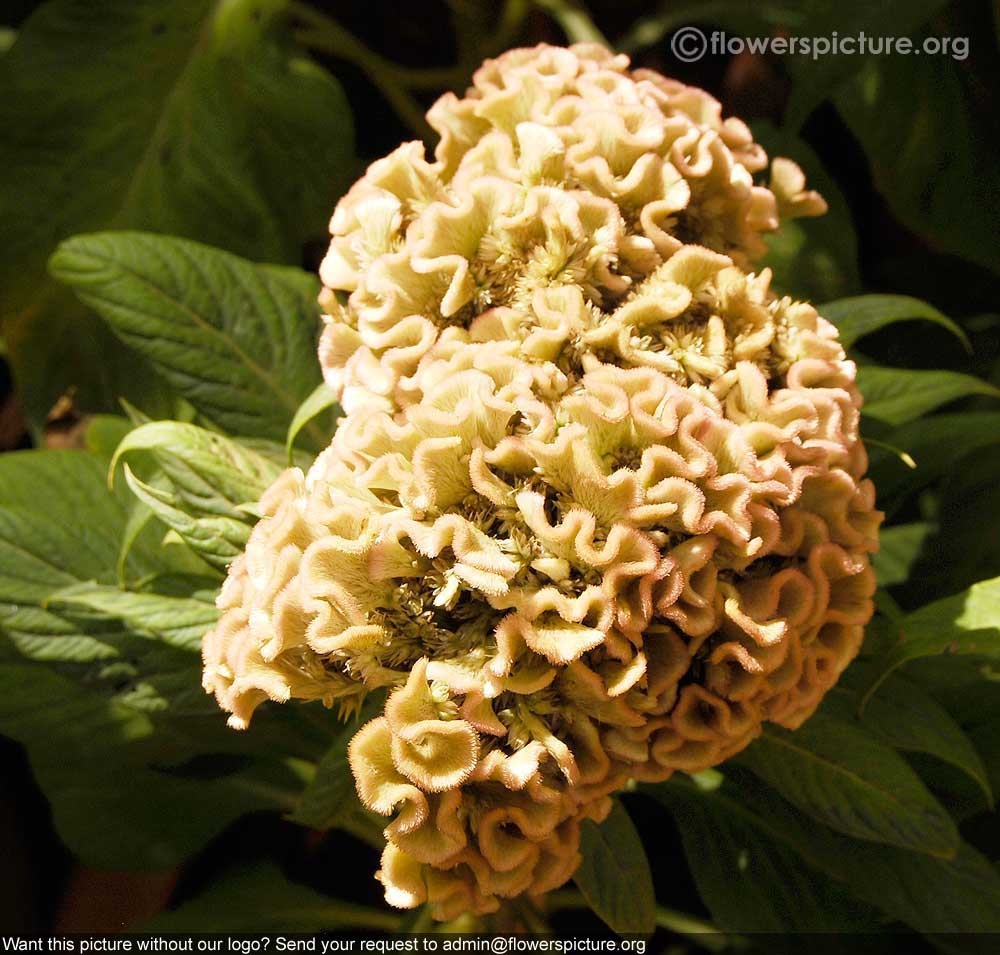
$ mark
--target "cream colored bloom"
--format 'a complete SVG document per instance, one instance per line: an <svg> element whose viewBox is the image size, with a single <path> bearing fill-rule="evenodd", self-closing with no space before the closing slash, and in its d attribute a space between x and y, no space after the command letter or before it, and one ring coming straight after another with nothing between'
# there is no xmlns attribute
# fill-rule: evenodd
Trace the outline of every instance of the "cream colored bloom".
<svg viewBox="0 0 1000 955"><path fill-rule="evenodd" d="M612 312L626 299L642 294L644 282L684 244L696 244L726 255L741 269L765 251L761 235L778 227L778 216L813 215L826 209L821 197L805 190L803 175L791 160L775 160L770 190L754 181L768 161L741 120L722 120L720 104L705 93L646 70L628 71L628 58L589 44L560 48L545 46L510 52L478 69L464 98L447 93L431 108L427 119L442 137L431 163L419 143L408 143L374 164L337 207L331 222L332 242L321 269L328 320L320 352L326 376L348 412L378 399L393 407L409 401L408 379L422 357L448 329L465 329L480 316L503 310L508 323L531 325L537 321L538 298L573 289L598 316ZM675 348L696 368L698 342L680 342Z"/></svg>
<svg viewBox="0 0 1000 955"><path fill-rule="evenodd" d="M374 166L337 209L324 281L351 294L346 306L325 294L330 316L321 356L350 413L308 473L288 470L260 503L263 516L218 599L223 618L205 642L205 684L241 729L264 700L310 699L351 709L372 689L389 689L384 713L361 728L349 750L362 803L391 819L379 876L393 905L431 904L437 917L494 910L505 896L542 893L565 882L577 866L580 822L607 814L610 796L630 779L655 780L716 765L746 746L768 720L793 728L807 718L859 649L875 586L869 558L880 521L858 431L859 393L834 328L809 305L772 294L767 273L746 270L763 228L774 226L775 196L751 183L765 159L739 122L721 122L715 101L592 47L513 51L481 69L467 98L444 97L429 114L443 136L433 165L411 144ZM821 203L786 164L773 168L779 204L815 212Z"/></svg>

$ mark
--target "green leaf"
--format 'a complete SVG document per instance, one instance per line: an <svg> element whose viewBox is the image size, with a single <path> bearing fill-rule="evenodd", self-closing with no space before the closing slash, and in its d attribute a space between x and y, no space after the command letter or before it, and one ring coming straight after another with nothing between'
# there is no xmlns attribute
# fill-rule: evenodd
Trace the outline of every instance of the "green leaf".
<svg viewBox="0 0 1000 955"><path fill-rule="evenodd" d="M214 515L193 516L188 510L175 506L176 496L173 492L157 488L139 479L126 464L124 471L127 485L134 495L162 523L176 532L192 551L218 570L225 570L229 565L244 549L253 525L249 515L239 518Z"/></svg>
<svg viewBox="0 0 1000 955"><path fill-rule="evenodd" d="M290 419L321 378L315 352L319 326L318 279L296 269L253 264L221 250L182 239L132 232L79 235L63 242L50 259L50 272L97 312L126 344L145 356L170 385L212 423L226 431L279 441L284 439Z"/></svg>
<svg viewBox="0 0 1000 955"><path fill-rule="evenodd" d="M275 866L269 863L258 863L249 868L228 872L201 894L172 911L161 914L143 925L140 930L152 934L215 932L314 932L337 929L366 929L392 932L399 927L400 916L389 911L368 908L325 896L308 887L292 882Z"/></svg>
<svg viewBox="0 0 1000 955"><path fill-rule="evenodd" d="M119 463L138 452L150 452L167 477L177 500L197 513L209 513L237 517L245 513L241 506L258 500L280 473L280 468L267 458L236 441L193 425L170 421L158 421L143 425L128 433L116 449L110 468L113 474Z"/></svg>
<svg viewBox="0 0 1000 955"><path fill-rule="evenodd" d="M885 196L892 212L903 224L923 237L933 248L956 254L995 272L1000 271L1000 248L994 203L983 199L1000 194L1000 176L990 135L993 119L990 108L976 109L965 85L964 64L947 55L876 56L836 94L834 101L841 117L865 151L877 189Z"/></svg>
<svg viewBox="0 0 1000 955"><path fill-rule="evenodd" d="M901 638L889 652L879 659L862 695L863 701L868 701L879 686L895 669L910 660L946 653L1000 655L1000 577L977 583L964 592L931 603L907 615L900 625Z"/></svg>
<svg viewBox="0 0 1000 955"><path fill-rule="evenodd" d="M339 416L340 409L330 388L324 383L320 383L313 392L300 406L296 412L288 429L286 440L286 450L289 464L292 464L293 449L296 439L304 427L328 409L335 408L336 412L331 417Z"/></svg>
<svg viewBox="0 0 1000 955"><path fill-rule="evenodd" d="M952 716L917 684L896 673L883 682L879 692L870 698L859 718L858 713L860 698L855 688L863 688L870 678L870 665L858 660L823 701L823 711L846 722L855 722L873 737L898 750L929 754L959 769L970 777L982 791L991 807L994 799L985 765L972 743Z"/></svg>
<svg viewBox="0 0 1000 955"><path fill-rule="evenodd" d="M120 495L108 491L101 461L77 451L31 451L5 454L0 459L0 623L16 653L29 659L78 664L117 659L128 639L119 624L54 612L46 606L53 593L91 579L114 584L119 535L125 525L127 512ZM148 576L156 567L155 554L145 541L138 543L124 565L131 575Z"/></svg>
<svg viewBox="0 0 1000 955"><path fill-rule="evenodd" d="M100 621L85 621L75 620L26 604L0 603L0 631L6 634L17 656L40 661L78 664L115 659L120 655L123 634L121 626Z"/></svg>
<svg viewBox="0 0 1000 955"><path fill-rule="evenodd" d="M946 857L955 851L959 837L953 821L898 753L851 725L818 712L794 733L772 725L737 759L802 811L835 830L854 837Z"/></svg>
<svg viewBox="0 0 1000 955"><path fill-rule="evenodd" d="M886 587L901 583L908 578L910 571L920 554L921 548L933 529L931 524L924 522L917 522L909 524L897 525L882 529L879 535L879 551L872 556L872 563L875 570L879 586Z"/></svg>
<svg viewBox="0 0 1000 955"><path fill-rule="evenodd" d="M134 494L162 523L176 531L191 548L214 567L224 569L244 548L255 519L252 508L281 471L272 459L238 442L190 424L162 421L142 425L129 433L118 446L111 463L112 476L121 461L149 455L160 470L157 481L144 482L125 464L126 482Z"/></svg>
<svg viewBox="0 0 1000 955"><path fill-rule="evenodd" d="M900 425L919 417L943 404L972 395L983 395L995 398L1000 397L1000 389L976 377L948 370L913 370L865 365L858 368L857 383L865 399L862 413L893 425Z"/></svg>
<svg viewBox="0 0 1000 955"><path fill-rule="evenodd" d="M200 580L184 581L181 597L158 594L126 594L115 589L115 566L127 513L121 494L108 490L105 461L75 450L0 454L0 732L25 745L36 780L52 804L55 823L65 843L87 864L108 867L162 867L180 863L240 814L260 809L291 809L302 781L268 759L275 752L314 759L330 736L330 724L317 713L303 721L294 714L263 714L253 735L226 732L222 715L201 688L199 659L192 650L215 615L214 608L193 598ZM129 578L154 578L173 567L141 534L126 560ZM199 754L243 753L248 761L234 768L210 756L211 777L191 778L169 767Z"/></svg>
<svg viewBox="0 0 1000 955"><path fill-rule="evenodd" d="M923 319L933 322L945 328L957 337L966 349L971 352L971 346L965 332L952 320L928 303L909 296L872 294L851 297L829 302L818 307L819 312L839 329L841 344L847 349L854 345L858 339L890 324L901 321Z"/></svg>
<svg viewBox="0 0 1000 955"><path fill-rule="evenodd" d="M55 823L63 840L86 864L110 868L162 868L178 864L238 816L254 810L279 808L284 803L254 783L252 774L189 781L144 766L135 749L153 730L148 716L133 707L74 685L70 679L39 665L2 663L0 667L0 732L26 745L35 777L51 802Z"/></svg>
<svg viewBox="0 0 1000 955"><path fill-rule="evenodd" d="M856 38L864 34L867 38L905 37L915 32L946 4L948 0L884 0L880 4L860 0L842 0L835 5L821 5L809 20L809 32L813 38L827 38L838 33L843 38ZM829 52L821 56L790 55L785 59L794 80L785 112L785 124L794 129L799 128L817 106L832 95L845 80L859 71L866 59L856 49L848 53Z"/></svg>
<svg viewBox="0 0 1000 955"><path fill-rule="evenodd" d="M711 803L716 815L739 820L740 824L755 827L763 840L799 854L810 867L839 881L851 894L917 930L927 934L958 932L1000 932L1000 876L987 860L968 844L961 841L953 858L944 859L917 852L847 838L814 822L752 776L728 765L725 779L720 786L697 794L699 799ZM643 786L641 790L673 807L673 789L693 789L692 781L679 774L657 786ZM690 800L690 791L681 795Z"/></svg>
<svg viewBox="0 0 1000 955"><path fill-rule="evenodd" d="M35 639L71 637L71 628L43 608L52 592L89 580L114 584L120 537L128 515L122 494L108 491L102 461L85 453L74 451L24 451L0 455L0 623L13 635L23 629ZM128 573L139 578L153 572L157 565L155 552L144 544L133 549L127 561ZM83 641L99 652L91 637Z"/></svg>
<svg viewBox="0 0 1000 955"><path fill-rule="evenodd" d="M45 276L46 261L58 242L71 235L104 229L136 228L185 235L261 261L300 263L304 241L323 238L334 201L355 173L350 109L337 82L295 48L278 13L281 4L248 0L109 0L96 6L88 0L49 0L26 20L12 49L0 59L0 220L5 223L0 285L5 290L0 313L19 387L37 426L56 398L72 385L83 410L116 410L118 395L132 396L150 411L166 412L164 404L149 404L151 375L145 362L125 350L80 305Z"/></svg>
<svg viewBox="0 0 1000 955"><path fill-rule="evenodd" d="M859 931L873 926L870 918L864 918L863 908L826 875L811 868L795 850L786 845L750 814L732 811L722 801L690 785L678 784L644 788L669 809L681 833L685 854L699 894L717 926L723 930L742 933L827 932Z"/></svg>
<svg viewBox="0 0 1000 955"><path fill-rule="evenodd" d="M149 635L184 650L199 652L204 635L213 627L218 618L218 612L212 604L197 599L131 592L112 587L89 584L83 584L57 591L49 598L48 605L54 608L73 608L91 611L105 617L117 619L127 626L130 632Z"/></svg>
<svg viewBox="0 0 1000 955"><path fill-rule="evenodd" d="M574 877L575 882L591 907L610 928L619 933L651 933L655 926L655 899L650 870L642 842L625 809L615 800L610 816L600 825L586 819L581 825L581 844L582 862Z"/></svg>
<svg viewBox="0 0 1000 955"><path fill-rule="evenodd" d="M752 126L755 139L763 145L771 157L783 156L795 160L806 173L809 187L818 190L828 202L828 211L824 216L784 221L777 232L767 236L768 252L761 264L772 268L774 289L811 301L822 301L853 294L860 290L857 241L851 213L845 199L837 185L826 172L818 156L799 138L764 121L757 121Z"/></svg>

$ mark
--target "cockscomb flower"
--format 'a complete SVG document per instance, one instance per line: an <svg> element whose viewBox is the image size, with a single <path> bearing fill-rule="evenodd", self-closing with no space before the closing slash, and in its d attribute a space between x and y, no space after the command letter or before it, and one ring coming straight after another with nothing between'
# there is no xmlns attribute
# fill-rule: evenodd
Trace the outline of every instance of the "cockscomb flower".
<svg viewBox="0 0 1000 955"><path fill-rule="evenodd" d="M347 411L379 401L400 407L412 398L408 381L420 359L447 329L466 329L479 315L502 307L510 324L536 324L547 297L566 289L578 292L584 307L602 315L613 311L684 244L697 244L728 256L741 268L766 251L761 234L776 229L780 216L820 214L826 207L791 160L774 161L770 189L754 180L767 166L767 157L741 120L721 118L721 105L706 93L647 70L628 71L629 59L591 44L564 48L544 46L510 52L478 69L466 97L445 94L429 111L428 120L442 137L430 163L420 143L407 143L373 165L338 205L331 222L332 242L321 268L328 321L320 352L326 378Z"/></svg>
<svg viewBox="0 0 1000 955"><path fill-rule="evenodd" d="M764 159L740 123L720 122L717 105L703 94L647 73L626 73L627 62L597 47L514 51L482 68L467 98L444 97L429 113L443 137L433 166L408 150L376 164L339 207L324 275L328 287L352 290L346 306L325 293L330 319L320 354L348 409L330 446L307 472L287 470L260 502L261 518L220 594L221 622L204 640L205 684L240 729L264 700L318 700L353 711L368 692L386 690L384 712L359 730L348 750L359 796L368 810L390 817L379 877L393 906L430 905L437 918L494 911L504 897L545 892L567 881L578 864L580 822L605 818L612 794L631 779L655 780L716 765L746 746L769 720L794 729L808 717L859 649L876 585L869 561L880 522L858 432L859 392L835 330L812 306L773 294L768 271L750 272L748 262L776 207L816 207L796 168L775 164L776 195L751 184ZM670 213L640 187L644 176L685 193ZM632 155L629 166L611 160L637 136L652 159Z"/></svg>

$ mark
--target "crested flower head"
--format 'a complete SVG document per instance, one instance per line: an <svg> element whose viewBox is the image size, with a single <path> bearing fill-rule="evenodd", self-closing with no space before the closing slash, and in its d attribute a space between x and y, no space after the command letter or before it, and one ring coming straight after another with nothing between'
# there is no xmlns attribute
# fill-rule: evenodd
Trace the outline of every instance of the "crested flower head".
<svg viewBox="0 0 1000 955"><path fill-rule="evenodd" d="M420 143L408 143L374 164L338 205L331 221L332 242L321 268L328 321L320 352L326 377L348 411L376 400L399 406L413 398L409 380L417 364L446 329L466 329L481 315L502 311L508 323L538 325L560 291L578 291L582 306L599 314L612 313L685 243L703 246L745 267L765 251L762 234L776 229L781 216L812 215L826 210L822 198L805 188L803 173L788 159L774 161L770 189L756 181L768 159L740 119L721 119L721 105L706 93L646 70L628 71L628 58L592 44L565 49L543 45L507 53L478 70L465 97L446 94L429 110L428 121L442 136L430 163Z"/></svg>
<svg viewBox="0 0 1000 955"><path fill-rule="evenodd" d="M467 98L443 97L429 115L443 136L432 165L408 147L375 165L337 209L324 277L328 287L351 292L346 304L325 293L330 319L320 353L350 412L309 472L288 470L261 501L262 516L220 596L221 621L205 642L205 684L241 729L264 700L319 700L351 710L373 689L387 692L384 711L357 733L348 752L359 796L368 810L390 817L379 877L393 905L431 904L437 917L494 910L503 897L543 893L567 881L578 863L580 821L605 817L613 793L630 779L655 780L716 765L752 742L766 720L794 728L807 718L858 650L872 607L878 515L858 431L859 394L835 329L809 305L772 294L769 273L747 271L777 208L816 209L797 169L775 164L775 193L752 184L765 159L741 123L721 120L715 101L593 47L510 52L479 70Z"/></svg>

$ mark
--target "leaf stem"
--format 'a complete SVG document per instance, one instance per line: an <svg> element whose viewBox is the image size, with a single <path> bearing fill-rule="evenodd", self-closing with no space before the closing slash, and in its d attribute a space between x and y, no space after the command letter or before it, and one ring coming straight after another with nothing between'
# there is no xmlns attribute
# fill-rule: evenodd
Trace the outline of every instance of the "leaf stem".
<svg viewBox="0 0 1000 955"><path fill-rule="evenodd" d="M883 449L897 457L910 469L916 469L918 464L909 453L893 445L865 435L863 439L864 444Z"/></svg>
<svg viewBox="0 0 1000 955"><path fill-rule="evenodd" d="M706 950L717 952L731 947L738 948L745 947L746 943L742 938L724 933L711 923L695 916L661 906L656 907L656 926L686 937Z"/></svg>
<svg viewBox="0 0 1000 955"><path fill-rule="evenodd" d="M569 0L534 0L534 5L548 14L557 23L571 43L597 43L610 48L611 45L594 23L584 8Z"/></svg>
<svg viewBox="0 0 1000 955"><path fill-rule="evenodd" d="M465 86L480 57L495 55L508 47L519 31L531 7L529 0L506 0L489 41L482 50L477 50L475 40L458 31L460 62L454 66L429 68L411 68L392 62L375 51L335 20L302 0L290 0L289 10L299 26L294 35L305 46L346 61L360 68L406 124L422 139L429 141L435 136L424 117L424 109L409 91L457 89ZM571 39L606 42L583 10L559 0L536 0L536 5L548 11Z"/></svg>
<svg viewBox="0 0 1000 955"><path fill-rule="evenodd" d="M347 61L361 69L382 94L400 117L421 138L429 141L434 135L424 116L424 109L405 87L410 86L436 87L452 85L456 77L455 69L437 70L413 70L398 66L372 50L336 21L300 0L292 0L289 6L291 13L305 28L294 31L296 38L306 46Z"/></svg>

